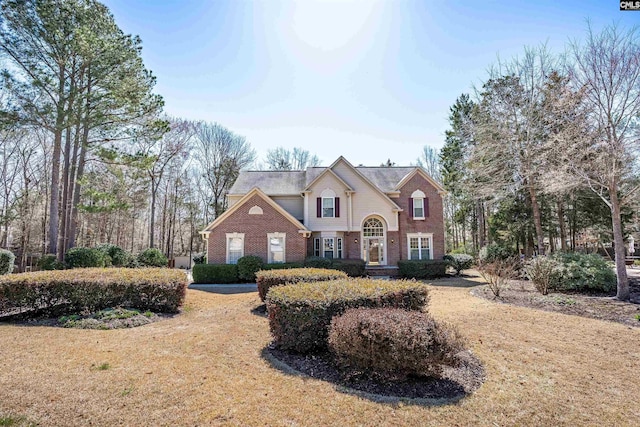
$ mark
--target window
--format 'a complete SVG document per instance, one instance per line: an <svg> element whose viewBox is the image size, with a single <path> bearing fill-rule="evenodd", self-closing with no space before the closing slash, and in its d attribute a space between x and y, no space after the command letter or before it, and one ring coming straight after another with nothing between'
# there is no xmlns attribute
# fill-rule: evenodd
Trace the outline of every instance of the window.
<svg viewBox="0 0 640 427"><path fill-rule="evenodd" d="M422 198L415 198L417 199L413 199L413 217L417 219L422 218L424 218L424 199Z"/></svg>
<svg viewBox="0 0 640 427"><path fill-rule="evenodd" d="M423 220L428 214L428 199L426 199L425 193L420 190L417 190L412 193L409 201L410 205L410 211L413 218L419 220Z"/></svg>
<svg viewBox="0 0 640 427"><path fill-rule="evenodd" d="M268 243L268 263L284 263L286 258L285 255L285 241L286 233L270 233L267 235Z"/></svg>
<svg viewBox="0 0 640 427"><path fill-rule="evenodd" d="M322 217L325 218L333 218L335 215L335 198L331 197L323 197L322 200Z"/></svg>
<svg viewBox="0 0 640 427"><path fill-rule="evenodd" d="M341 259L342 257L343 259L342 242L342 238L337 238L337 258Z"/></svg>
<svg viewBox="0 0 640 427"><path fill-rule="evenodd" d="M227 239L227 264L237 264L238 259L244 256L244 234L238 233L227 233L226 237Z"/></svg>
<svg viewBox="0 0 640 427"><path fill-rule="evenodd" d="M411 260L425 260L432 259L431 246L432 248L432 234L407 234L408 250L408 258Z"/></svg>
<svg viewBox="0 0 640 427"><path fill-rule="evenodd" d="M323 241L323 257L331 259L334 258L334 238L324 238Z"/></svg>
<svg viewBox="0 0 640 427"><path fill-rule="evenodd" d="M314 251L313 255L317 257L321 256L320 255L320 240L319 238L315 238L314 241Z"/></svg>
<svg viewBox="0 0 640 427"><path fill-rule="evenodd" d="M369 218L364 222L363 227L363 237L384 237L384 226L380 219L376 218Z"/></svg>

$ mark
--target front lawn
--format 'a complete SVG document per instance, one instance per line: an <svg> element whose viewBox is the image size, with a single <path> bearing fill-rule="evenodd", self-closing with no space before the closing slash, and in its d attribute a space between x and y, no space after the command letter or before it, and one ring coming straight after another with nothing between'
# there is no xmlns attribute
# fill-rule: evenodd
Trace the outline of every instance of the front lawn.
<svg viewBox="0 0 640 427"><path fill-rule="evenodd" d="M466 337L470 347L485 365L487 378L478 391L453 405L427 406L411 401L380 402L337 388L329 383L279 370L262 357L263 350L271 341L267 319L251 313L260 303L257 293L224 295L188 290L184 314L139 328L106 331L0 324L0 417L9 416L49 426L90 425L373 425L640 425L640 410L633 397L640 394L636 373L640 370L640 330L616 323L496 303L470 295L470 289L482 283L480 279L438 279L431 293L430 311L435 317L455 324Z"/></svg>

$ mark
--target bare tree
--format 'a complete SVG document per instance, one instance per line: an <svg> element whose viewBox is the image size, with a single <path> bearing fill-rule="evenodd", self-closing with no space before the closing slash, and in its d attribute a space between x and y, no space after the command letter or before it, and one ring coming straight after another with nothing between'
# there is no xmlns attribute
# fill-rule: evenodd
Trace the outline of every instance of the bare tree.
<svg viewBox="0 0 640 427"><path fill-rule="evenodd" d="M236 180L240 170L252 164L256 156L254 151L244 137L235 134L220 124L201 122L196 125L195 152L195 157L207 186L209 201L213 209L214 217L218 216L226 210L226 194Z"/></svg>
<svg viewBox="0 0 640 427"><path fill-rule="evenodd" d="M437 181L441 183L442 181L442 175L441 166L440 155L439 151L427 145L423 146L423 151L421 155L417 160L417 164L421 167L425 169L429 175Z"/></svg>
<svg viewBox="0 0 640 427"><path fill-rule="evenodd" d="M572 44L572 53L575 64L572 77L575 87L584 93L587 122L580 135L573 134L574 138L560 138L556 153L564 159L569 172L585 184L607 204L611 212L617 280L617 299L629 300L629 289L625 263L625 251L621 215L621 208L631 204L640 187L638 156L640 151L640 37L637 28L623 31L613 24L596 35L589 26L586 42Z"/></svg>
<svg viewBox="0 0 640 427"><path fill-rule="evenodd" d="M303 170L309 167L319 166L320 162L319 158L315 155L311 155L309 151L299 147L295 147L291 150L281 147L276 147L278 148L268 150L266 159L267 165L271 170Z"/></svg>

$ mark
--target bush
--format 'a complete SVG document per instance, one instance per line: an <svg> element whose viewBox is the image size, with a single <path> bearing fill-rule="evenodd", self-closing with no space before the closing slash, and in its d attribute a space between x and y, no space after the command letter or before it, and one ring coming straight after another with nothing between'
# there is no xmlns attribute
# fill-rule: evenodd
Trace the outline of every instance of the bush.
<svg viewBox="0 0 640 427"><path fill-rule="evenodd" d="M525 265L525 271L526 275L532 282L537 290L544 295L548 294L549 290L557 288L560 282L562 271L562 266L555 258L544 256L538 256L528 261Z"/></svg>
<svg viewBox="0 0 640 427"><path fill-rule="evenodd" d="M616 275L612 268L604 258L596 254L568 253L556 253L551 256L561 264L561 273L557 286L558 290L568 291L589 292L611 292L615 290L617 285Z"/></svg>
<svg viewBox="0 0 640 427"><path fill-rule="evenodd" d="M363 277L366 275L365 270L366 264L364 260L360 259L334 259L331 268L336 270L345 272L349 277Z"/></svg>
<svg viewBox="0 0 640 427"><path fill-rule="evenodd" d="M319 257L315 256L311 256L306 258L304 262L304 267L315 268L321 268L328 269L332 267L332 260L328 258Z"/></svg>
<svg viewBox="0 0 640 427"><path fill-rule="evenodd" d="M95 248L97 249L110 258L110 264L116 267L123 267L128 265L132 256L132 255L117 245L109 244L108 243L99 245Z"/></svg>
<svg viewBox="0 0 640 427"><path fill-rule="evenodd" d="M177 312L184 301L187 283L186 276L182 271L156 268L140 270L117 268L90 268L73 270L24 273L0 277L0 312L17 309L21 311L43 312L55 316L72 313L78 313L85 310L91 312L110 307L122 306L158 312Z"/></svg>
<svg viewBox="0 0 640 427"><path fill-rule="evenodd" d="M517 277L517 265L519 265L519 259L513 258L509 258L504 260L499 259L492 262L482 263L479 266L479 270L480 274L489 287L495 298L499 297L502 290L505 289L509 281Z"/></svg>
<svg viewBox="0 0 640 427"><path fill-rule="evenodd" d="M193 255L192 260L193 260L194 264L205 264L206 262L206 255L203 251L203 253L201 253Z"/></svg>
<svg viewBox="0 0 640 427"><path fill-rule="evenodd" d="M0 249L0 276L7 274L12 273L14 267L15 255L10 251L4 249Z"/></svg>
<svg viewBox="0 0 640 427"><path fill-rule="evenodd" d="M57 260L57 256L52 254L43 255L38 261L37 265L40 270L48 271L53 270L60 270L64 269L64 264Z"/></svg>
<svg viewBox="0 0 640 427"><path fill-rule="evenodd" d="M468 269L472 267L474 262L474 258L470 255L464 254L448 254L443 258L448 264L450 266L456 270L456 275L460 274L462 270Z"/></svg>
<svg viewBox="0 0 640 427"><path fill-rule="evenodd" d="M385 377L395 379L405 379L409 376L441 377L443 366L457 366L456 355L465 349L465 343L458 331L451 325L438 323L427 313L389 308L379 308L373 309L360 308L346 310L344 314L334 317L329 330L328 345L336 356L339 364L365 371L372 371Z"/></svg>
<svg viewBox="0 0 640 427"><path fill-rule="evenodd" d="M75 247L68 250L65 255L65 262L67 267L71 269L78 268L101 268L109 265L109 259L107 255L99 249L83 247Z"/></svg>
<svg viewBox="0 0 640 427"><path fill-rule="evenodd" d="M215 284L222 284L237 283L239 282L237 265L233 264L195 264L192 271L194 283Z"/></svg>
<svg viewBox="0 0 640 427"><path fill-rule="evenodd" d="M269 291L266 301L269 317L270 330L274 338L274 342L280 349L304 353L327 348L328 329L332 318L343 313L348 309L361 307L374 308L390 307L411 310L423 310L428 304L428 286L412 281L397 281L345 278L336 280L313 283L301 283L275 287Z"/></svg>
<svg viewBox="0 0 640 427"><path fill-rule="evenodd" d="M497 244L493 243L488 245L481 248L478 255L479 262L484 264L489 263L499 260L506 260L515 256L515 252L510 248Z"/></svg>
<svg viewBox="0 0 640 427"><path fill-rule="evenodd" d="M256 273L256 281L259 295L262 301L265 301L268 290L272 287L280 285L304 282L309 283L314 282L348 278L346 273L335 270L314 268L297 268L295 269L273 270L263 270Z"/></svg>
<svg viewBox="0 0 640 427"><path fill-rule="evenodd" d="M153 248L149 248L138 254L137 260L140 266L147 267L167 267L168 263L168 259L166 257L159 249Z"/></svg>
<svg viewBox="0 0 640 427"><path fill-rule="evenodd" d="M257 256L252 256L250 255L239 258L237 264L238 273L238 277L241 281L254 282L256 281L256 272L260 271L264 264L263 260Z"/></svg>
<svg viewBox="0 0 640 427"><path fill-rule="evenodd" d="M398 262L398 266L399 276L403 278L414 279L425 279L441 277L446 275L447 262L443 260L402 260Z"/></svg>
<svg viewBox="0 0 640 427"><path fill-rule="evenodd" d="M281 270L286 269L303 268L303 263L299 262L291 262L289 263L282 263L264 264L262 268L263 271L270 270Z"/></svg>

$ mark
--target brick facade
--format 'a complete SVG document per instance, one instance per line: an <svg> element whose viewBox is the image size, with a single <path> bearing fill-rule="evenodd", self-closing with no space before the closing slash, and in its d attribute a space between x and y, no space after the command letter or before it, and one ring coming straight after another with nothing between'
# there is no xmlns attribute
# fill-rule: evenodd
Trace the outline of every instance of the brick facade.
<svg viewBox="0 0 640 427"><path fill-rule="evenodd" d="M404 211L400 213L399 222L399 232L400 238L399 259L408 259L407 246L407 234L420 232L425 233L433 233L433 259L442 259L445 253L445 239L443 209L443 203L441 195L437 192L436 188L417 172L401 189L400 198L394 200ZM410 208L410 200L412 193L416 190L420 190L425 193L425 197L429 199L429 216L422 220L413 220Z"/></svg>
<svg viewBox="0 0 640 427"><path fill-rule="evenodd" d="M210 232L208 240L208 262L214 264L226 264L226 233L244 233L244 255L253 255L261 257L264 262L268 262L268 251L267 233L286 233L285 246L285 262L300 262L304 260L307 250L307 238L298 232L299 228L258 195L254 195ZM249 210L254 206L259 206L263 213L259 215L250 215Z"/></svg>

